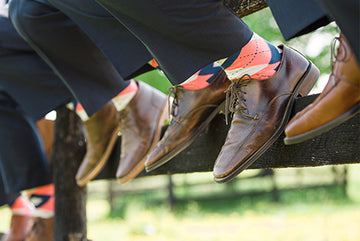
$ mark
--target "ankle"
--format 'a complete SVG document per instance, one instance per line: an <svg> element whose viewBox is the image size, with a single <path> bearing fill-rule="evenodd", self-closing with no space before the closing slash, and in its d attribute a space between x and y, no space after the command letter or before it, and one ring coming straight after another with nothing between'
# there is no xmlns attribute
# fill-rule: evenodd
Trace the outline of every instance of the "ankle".
<svg viewBox="0 0 360 241"><path fill-rule="evenodd" d="M193 90L197 89L201 89L206 87L211 84L213 80L214 80L221 70L223 70L221 66L217 63L215 62L201 69L181 84L183 88L188 89L193 89Z"/></svg>
<svg viewBox="0 0 360 241"><path fill-rule="evenodd" d="M12 215L27 216L32 216L34 212L35 208L33 204L26 198L23 196L19 196L10 207L12 214Z"/></svg>
<svg viewBox="0 0 360 241"><path fill-rule="evenodd" d="M55 196L54 195L54 187L53 183L48 185L36 188L34 190L30 197L30 200L35 206L34 216L39 217L45 218L49 218L53 217L54 213Z"/></svg>
<svg viewBox="0 0 360 241"><path fill-rule="evenodd" d="M112 100L113 103L118 112L124 109L127 105L133 98L136 94L138 90L138 86L134 80L132 78L130 81L130 84L115 97Z"/></svg>
<svg viewBox="0 0 360 241"><path fill-rule="evenodd" d="M230 80L240 79L242 76L247 75L254 79L265 79L270 77L274 75L279 67L282 55L282 51L277 47L271 44L265 40L254 33L250 41L237 52L227 58L222 62L222 66L227 74Z"/></svg>

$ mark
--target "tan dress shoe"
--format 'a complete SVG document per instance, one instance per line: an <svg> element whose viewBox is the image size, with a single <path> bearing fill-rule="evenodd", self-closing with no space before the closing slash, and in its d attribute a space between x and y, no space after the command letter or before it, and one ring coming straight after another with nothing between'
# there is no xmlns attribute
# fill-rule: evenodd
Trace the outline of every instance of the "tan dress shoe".
<svg viewBox="0 0 360 241"><path fill-rule="evenodd" d="M224 71L221 71L216 78L210 85L202 89L196 90L185 89L181 86L175 86L171 88L171 92L174 96L172 107L170 124L163 137L153 151L149 155L145 165L147 171L151 171L167 162L176 155L182 151L194 141L221 109L224 105L224 101L226 96L224 92L231 83L228 79Z"/></svg>
<svg viewBox="0 0 360 241"><path fill-rule="evenodd" d="M54 239L54 218L50 218L46 219L42 218L35 218L34 223L30 231L25 240L26 241L53 241Z"/></svg>
<svg viewBox="0 0 360 241"><path fill-rule="evenodd" d="M233 82L229 89L229 107L230 111L234 112L232 122L224 145L215 163L213 174L216 182L224 182L229 181L242 171L247 168L259 158L276 140L282 132L289 118L296 95L306 95L312 88L319 76L319 70L309 61L303 56L297 52L285 46L279 46L283 51L281 63L277 72L272 77L262 80L255 80L245 76L239 80Z"/></svg>
<svg viewBox="0 0 360 241"><path fill-rule="evenodd" d="M116 176L121 183L124 183L137 176L144 168L147 154L155 147L160 138L161 130L167 116L167 100L166 95L152 87L142 82L139 82L139 90L123 111L120 112L121 142L121 156L119 165L117 171Z"/></svg>
<svg viewBox="0 0 360 241"><path fill-rule="evenodd" d="M112 102L110 101L87 120L84 124L84 130L87 146L87 152L77 172L76 177L77 184L80 186L84 186L91 180L97 176L106 163L116 142L120 130L119 121L120 121L119 114Z"/></svg>
<svg viewBox="0 0 360 241"><path fill-rule="evenodd" d="M24 241L31 228L33 224L33 217L31 216L17 215L12 215L9 233L5 234L5 236L0 240L5 241Z"/></svg>
<svg viewBox="0 0 360 241"><path fill-rule="evenodd" d="M42 138L43 143L48 162L50 162L52 157L53 145L54 141L55 123L54 121L43 118L43 119L40 120L36 122L37 127Z"/></svg>
<svg viewBox="0 0 360 241"><path fill-rule="evenodd" d="M317 97L315 101L293 117L287 126L285 130L286 137L284 141L286 145L299 143L319 135L339 125L359 113L360 113L360 73L359 66L352 51L351 50L349 44L342 34L338 39L340 43L337 55L332 66L332 71L327 84L322 93Z"/></svg>

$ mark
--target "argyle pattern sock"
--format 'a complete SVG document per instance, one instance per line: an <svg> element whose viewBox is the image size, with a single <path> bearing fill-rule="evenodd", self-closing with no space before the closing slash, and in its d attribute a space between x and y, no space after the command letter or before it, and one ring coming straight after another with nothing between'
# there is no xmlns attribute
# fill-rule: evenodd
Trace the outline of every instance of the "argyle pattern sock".
<svg viewBox="0 0 360 241"><path fill-rule="evenodd" d="M155 59L153 59L149 61L148 64L152 66L154 68L158 68L159 66Z"/></svg>
<svg viewBox="0 0 360 241"><path fill-rule="evenodd" d="M119 111L123 110L126 106L132 99L138 91L138 87L136 83L132 78L129 85L116 96L112 99L112 101L117 111ZM76 114L78 115L83 122L88 121L89 117L86 112L86 111L80 103L77 103L75 109ZM69 109L71 109L71 106L68 106Z"/></svg>
<svg viewBox="0 0 360 241"><path fill-rule="evenodd" d="M230 80L234 80L239 79L246 74L250 75L254 79L265 79L270 77L274 75L279 67L282 55L282 51L278 48L265 40L254 33L252 37L248 43L237 52L225 59L225 61L220 65L224 68L227 75Z"/></svg>
<svg viewBox="0 0 360 241"><path fill-rule="evenodd" d="M132 99L134 97L138 90L138 87L136 83L132 78L130 81L130 84L115 97L112 100L113 104L114 104L116 109L119 111L123 110L126 106Z"/></svg>
<svg viewBox="0 0 360 241"><path fill-rule="evenodd" d="M10 206L11 211L13 215L30 216L32 216L34 212L35 208L33 204L25 197L20 195Z"/></svg>
<svg viewBox="0 0 360 241"><path fill-rule="evenodd" d="M215 79L218 74L222 69L222 67L217 63L215 62L201 69L181 84L185 89L201 89L206 87Z"/></svg>
<svg viewBox="0 0 360 241"><path fill-rule="evenodd" d="M30 200L35 206L34 216L44 218L50 218L54 216L54 206L55 202L54 189L54 185L52 184L48 184L50 185L47 185L35 188L30 196Z"/></svg>

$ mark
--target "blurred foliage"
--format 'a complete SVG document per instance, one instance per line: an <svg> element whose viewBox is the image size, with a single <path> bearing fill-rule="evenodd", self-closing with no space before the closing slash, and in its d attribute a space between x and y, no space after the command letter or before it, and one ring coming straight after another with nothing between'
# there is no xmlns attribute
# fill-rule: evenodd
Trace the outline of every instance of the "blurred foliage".
<svg viewBox="0 0 360 241"><path fill-rule="evenodd" d="M289 41L285 41L273 17L269 8L267 8L243 18L244 22L255 32L259 35L275 45L283 43L300 51L317 66L322 74L329 74L331 70L330 57L330 46L333 38L338 35L339 31L335 24L330 24L313 32L291 40ZM171 85L170 83L161 71L155 70L137 77L137 79L141 80L151 85L165 93L168 94L168 89ZM314 50L319 53L314 55ZM310 46L316 46L313 48Z"/></svg>
<svg viewBox="0 0 360 241"><path fill-rule="evenodd" d="M318 29L310 33L293 39L289 41L285 41L281 34L276 22L271 13L270 8L265 9L243 18L244 22L258 34L270 42L274 44L278 44L283 43L287 45L296 49L302 53L316 65L320 69L321 73L330 73L331 70L330 57L331 52L330 47L332 39L339 34L338 27L332 23L328 25ZM320 49L315 50L320 52L315 57L310 50L309 45L320 46ZM319 45L318 41L323 41Z"/></svg>
<svg viewBox="0 0 360 241"><path fill-rule="evenodd" d="M153 70L153 71L148 72L137 77L136 79L140 80L156 88L166 94L168 93L168 88L171 87L171 84L167 78L161 71L157 70Z"/></svg>
<svg viewBox="0 0 360 241"><path fill-rule="evenodd" d="M114 211L110 213L109 205L105 202L94 199L90 191L88 206L89 236L95 240L113 241L122 240L157 240L188 240L201 241L240 240L251 241L255 240L280 241L291 240L306 241L310 240L347 241L360 240L360 208L359 203L360 165L351 165L349 169L347 195L345 195L341 186L311 186L286 189L284 184L288 184L289 178L299 184L316 184L319 179L333 179L329 176L331 166L307 169L302 172L298 172L298 168L277 170L276 181L283 186L279 191L279 202L272 202L271 193L265 191L256 195L249 195L245 193L227 198L214 194L212 199L195 200L191 199L178 199L174 209L170 210L166 202L166 190L157 190L157 192L139 192L129 195L120 194L115 200ZM163 176L156 177L146 177L133 180L135 187L145 182L153 186ZM254 187L258 185L259 179L249 179L238 177L241 181L237 184L244 186ZM192 183L192 179L209 179L206 173L197 173L195 174L187 174L186 183ZM229 184L220 184L213 183L212 188L227 186ZM185 175L174 175L174 182ZM191 189L197 189L196 187L189 185L184 188ZM93 185L96 183L90 183L89 190ZM187 193L191 193L189 189Z"/></svg>

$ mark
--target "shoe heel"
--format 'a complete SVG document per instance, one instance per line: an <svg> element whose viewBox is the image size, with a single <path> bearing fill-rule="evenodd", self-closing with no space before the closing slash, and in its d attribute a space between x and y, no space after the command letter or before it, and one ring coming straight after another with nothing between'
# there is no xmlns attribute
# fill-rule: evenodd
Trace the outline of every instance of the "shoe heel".
<svg viewBox="0 0 360 241"><path fill-rule="evenodd" d="M311 90L317 81L319 77L320 73L319 69L311 62L309 61L310 66L309 67L307 73L304 75L306 75L302 81L302 82L299 87L298 91L298 95L302 96L306 96Z"/></svg>

